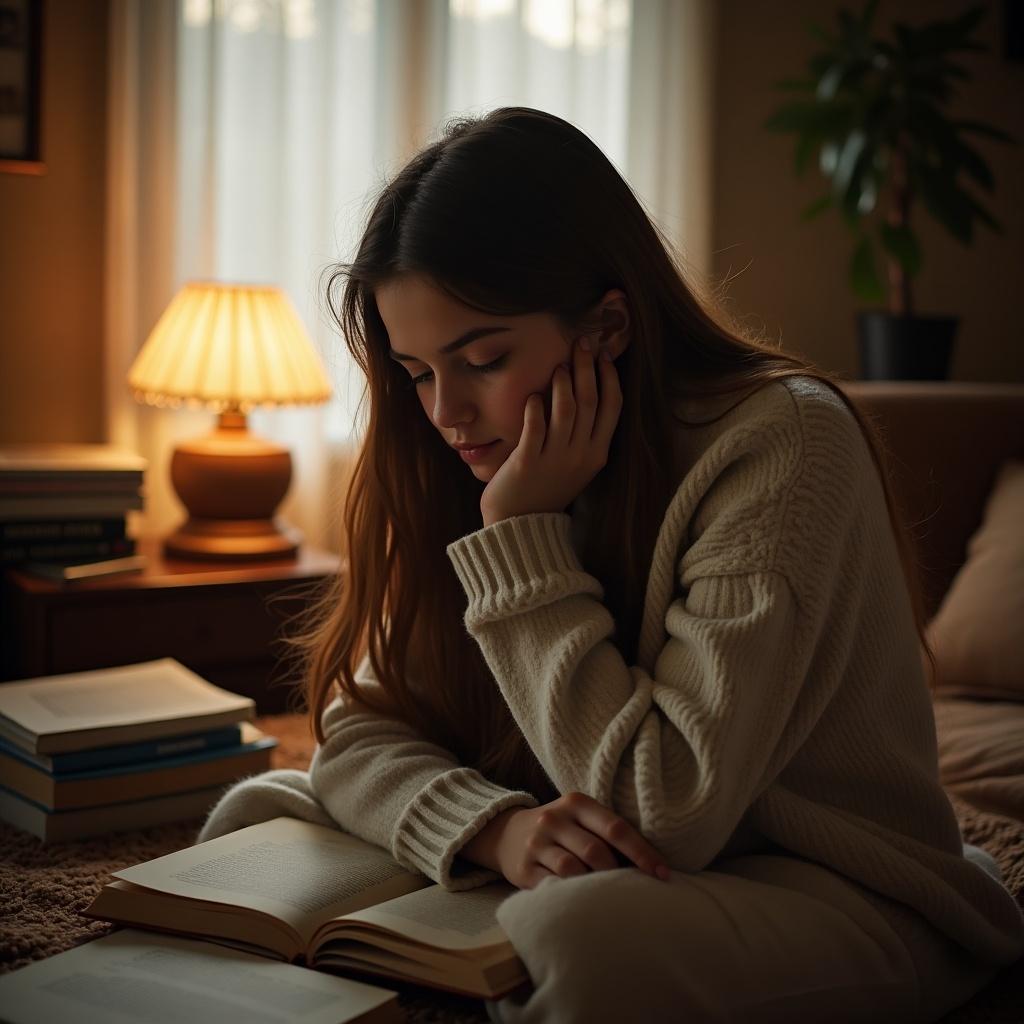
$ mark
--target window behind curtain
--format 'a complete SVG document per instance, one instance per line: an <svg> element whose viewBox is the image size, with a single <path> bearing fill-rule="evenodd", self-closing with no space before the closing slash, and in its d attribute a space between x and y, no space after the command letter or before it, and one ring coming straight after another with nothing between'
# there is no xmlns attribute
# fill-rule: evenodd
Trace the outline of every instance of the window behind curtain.
<svg viewBox="0 0 1024 1024"><path fill-rule="evenodd" d="M325 413L289 410L253 414L254 427L291 445L302 474L303 453L320 447L312 433L339 441L351 437L361 385L323 308L318 288L322 268L335 260L351 258L368 211L369 194L428 138L411 138L421 122L433 138L447 117L511 104L539 107L570 120L591 136L620 169L626 172L631 0L313 0L182 0L179 41L178 110L179 149L177 274L180 281L197 277L281 284L286 289L323 356L336 386L336 397Z"/></svg>

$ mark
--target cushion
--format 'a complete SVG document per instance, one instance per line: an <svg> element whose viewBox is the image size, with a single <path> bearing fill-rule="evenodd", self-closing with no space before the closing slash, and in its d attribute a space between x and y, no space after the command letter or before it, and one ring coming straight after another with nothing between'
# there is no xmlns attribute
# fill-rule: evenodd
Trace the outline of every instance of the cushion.
<svg viewBox="0 0 1024 1024"><path fill-rule="evenodd" d="M934 703L937 734L940 778L945 789L983 811L1024 822L1024 703L986 700L974 700L937 696Z"/></svg>
<svg viewBox="0 0 1024 1024"><path fill-rule="evenodd" d="M937 660L936 690L940 694L1024 701L1024 502L1024 461L1012 460L1003 464L988 500L981 525L968 542L967 557L928 628L928 636Z"/></svg>

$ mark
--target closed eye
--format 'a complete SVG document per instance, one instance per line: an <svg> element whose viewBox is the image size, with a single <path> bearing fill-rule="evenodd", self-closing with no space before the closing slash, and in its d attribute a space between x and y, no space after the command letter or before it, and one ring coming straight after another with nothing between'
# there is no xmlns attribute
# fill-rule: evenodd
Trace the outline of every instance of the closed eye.
<svg viewBox="0 0 1024 1024"><path fill-rule="evenodd" d="M489 363L483 364L475 364L468 362L464 363L465 368L473 372L484 373L492 372L501 368L508 358L508 352ZM413 388L420 384L430 380L433 375L431 371L426 371L425 373L412 377L409 382L409 387Z"/></svg>

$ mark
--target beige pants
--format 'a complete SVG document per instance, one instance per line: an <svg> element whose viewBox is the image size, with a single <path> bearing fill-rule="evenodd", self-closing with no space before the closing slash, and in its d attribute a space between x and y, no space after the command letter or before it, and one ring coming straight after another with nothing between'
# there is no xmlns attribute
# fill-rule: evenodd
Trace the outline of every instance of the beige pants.
<svg viewBox="0 0 1024 1024"><path fill-rule="evenodd" d="M992 979L998 968L974 961L912 912L820 866L791 856L759 854L723 860L699 874L674 873L671 882L660 882L628 867L565 879L547 878L536 888L513 894L499 909L497 917L528 969L533 983L486 1007L495 1024L638 1024L730 1022L834 1024L871 1021L886 1024L936 1021L951 1009L963 1004Z"/></svg>

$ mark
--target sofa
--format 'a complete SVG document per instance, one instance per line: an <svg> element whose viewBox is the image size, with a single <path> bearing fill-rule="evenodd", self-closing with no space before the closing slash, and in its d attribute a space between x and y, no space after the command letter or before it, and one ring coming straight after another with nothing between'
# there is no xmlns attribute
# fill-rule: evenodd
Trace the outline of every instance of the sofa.
<svg viewBox="0 0 1024 1024"><path fill-rule="evenodd" d="M930 637L936 647L940 667L934 694L940 772L966 841L987 850L997 861L1007 886L1024 908L1024 673L1017 675L1022 645L1013 630L1022 631L1024 509L1016 516L1024 479L1013 467L1024 466L1024 385L850 382L843 389L877 426L887 450L887 464L898 501L908 514L923 570ZM111 926L79 916L114 870L181 848L193 840L199 822L187 822L92 840L46 846L0 822L0 897L6 912L0 935L0 972L13 969L106 933ZM1024 1020L1024 963L1006 967L983 992L944 1018L943 1024L1008 1024ZM406 1020L481 1024L488 1020L481 1003L412 986L395 985ZM274 767L306 767L313 747L308 728L300 715L283 715L258 719L261 729L279 738Z"/></svg>
<svg viewBox="0 0 1024 1024"><path fill-rule="evenodd" d="M939 741L940 776L948 791L983 809L1024 823L1024 481L1024 385L949 383L856 382L846 385L845 392L872 418L886 445L891 483L911 528L920 564L929 640L937 661L933 698Z"/></svg>

